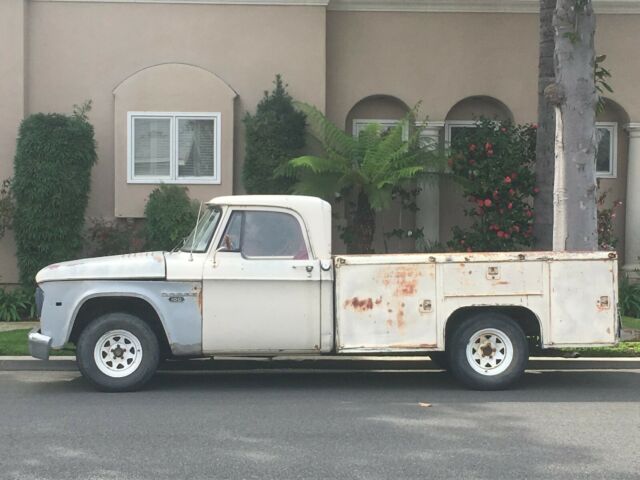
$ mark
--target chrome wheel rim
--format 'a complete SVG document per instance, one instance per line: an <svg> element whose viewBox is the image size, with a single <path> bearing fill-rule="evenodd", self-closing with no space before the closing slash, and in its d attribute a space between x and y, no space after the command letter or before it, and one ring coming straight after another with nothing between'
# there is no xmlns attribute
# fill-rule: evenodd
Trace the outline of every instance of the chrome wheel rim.
<svg viewBox="0 0 640 480"><path fill-rule="evenodd" d="M142 360L143 353L141 344L138 338L130 332L125 330L113 330L105 333L96 343L94 351L94 359L97 366L101 372L110 377L115 378L120 378L128 376L137 370Z"/></svg>
<svg viewBox="0 0 640 480"><path fill-rule="evenodd" d="M481 329L472 335L467 345L466 352L467 361L474 371L485 376L493 376L502 373L509 368L513 360L513 346L508 336L503 332L497 329Z"/></svg>

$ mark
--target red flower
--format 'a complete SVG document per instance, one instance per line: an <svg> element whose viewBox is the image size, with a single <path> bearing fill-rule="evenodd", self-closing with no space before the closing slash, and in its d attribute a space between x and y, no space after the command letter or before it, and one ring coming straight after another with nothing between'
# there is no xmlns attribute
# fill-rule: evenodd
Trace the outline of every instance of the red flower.
<svg viewBox="0 0 640 480"><path fill-rule="evenodd" d="M493 156L494 153L493 150L487 150L487 156Z"/></svg>
<svg viewBox="0 0 640 480"><path fill-rule="evenodd" d="M499 197L499 194L497 190L494 190L493 195L493 197L496 201Z"/></svg>
<svg viewBox="0 0 640 480"><path fill-rule="evenodd" d="M513 206L512 202L509 202L507 206L508 209L512 209L513 207Z"/></svg>
<svg viewBox="0 0 640 480"><path fill-rule="evenodd" d="M510 196L514 196L516 192L515 191L515 190L511 188L510 190L509 188L509 194Z"/></svg>
<svg viewBox="0 0 640 480"><path fill-rule="evenodd" d="M520 227L518 225L514 225L512 228L513 231L517 233L521 232L520 231Z"/></svg>
<svg viewBox="0 0 640 480"><path fill-rule="evenodd" d="M535 194L539 193L540 189L538 187L534 187L533 191Z"/></svg>
<svg viewBox="0 0 640 480"><path fill-rule="evenodd" d="M532 124L532 127L535 129L539 128L538 127L538 125L539 124L536 123Z"/></svg>
<svg viewBox="0 0 640 480"><path fill-rule="evenodd" d="M505 239L509 239L510 238L510 234L509 233L505 233L504 236Z"/></svg>
<svg viewBox="0 0 640 480"><path fill-rule="evenodd" d="M492 150L492 144L488 142L485 145L485 150Z"/></svg>
<svg viewBox="0 0 640 480"><path fill-rule="evenodd" d="M491 207L492 203L492 201L488 198L484 200L484 206L487 207Z"/></svg>
<svg viewBox="0 0 640 480"><path fill-rule="evenodd" d="M476 202L479 207L485 206L484 205L484 201L481 199L477 199Z"/></svg>
<svg viewBox="0 0 640 480"><path fill-rule="evenodd" d="M505 234L506 233L501 230L498 230L497 233L496 233L499 238L504 238Z"/></svg>
<svg viewBox="0 0 640 480"><path fill-rule="evenodd" d="M504 180L504 183L509 184L511 183L511 177L507 176L506 176Z"/></svg>
<svg viewBox="0 0 640 480"><path fill-rule="evenodd" d="M469 147L469 151L475 151L477 147L476 146L475 144L469 144L468 149Z"/></svg>
<svg viewBox="0 0 640 480"><path fill-rule="evenodd" d="M533 212L530 210L526 210L525 213L526 216L530 218L533 216Z"/></svg>

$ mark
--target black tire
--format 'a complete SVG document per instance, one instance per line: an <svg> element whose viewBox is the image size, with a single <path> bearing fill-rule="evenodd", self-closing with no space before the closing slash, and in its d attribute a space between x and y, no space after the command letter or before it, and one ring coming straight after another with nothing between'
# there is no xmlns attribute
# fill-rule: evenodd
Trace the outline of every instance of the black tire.
<svg viewBox="0 0 640 480"><path fill-rule="evenodd" d="M158 366L160 355L160 350L157 337L149 325L139 317L125 312L104 314L90 322L81 333L76 346L76 358L79 369L82 374L93 386L102 391L111 392L133 391L142 387L154 374ZM112 341L117 346L110 352L115 352L109 368L109 355L103 350L111 348ZM99 355L106 360L99 366L94 355ZM103 347L102 351L96 352L97 344L99 340ZM120 337L113 333L119 331L123 332ZM105 343L104 335L109 343ZM123 370L117 370L121 365ZM113 375L125 375L117 377Z"/></svg>
<svg viewBox="0 0 640 480"><path fill-rule="evenodd" d="M485 312L474 315L463 321L453 333L449 343L447 343L450 363L450 370L456 378L469 388L480 390L499 390L508 388L521 378L525 370L528 359L528 345L526 337L520 326L506 315L496 312ZM468 345L471 358L468 358L467 351ZM505 360L498 359L501 354ZM509 358L509 349L511 354Z"/></svg>
<svg viewBox="0 0 640 480"><path fill-rule="evenodd" d="M435 366L446 371L449 371L450 367L449 359L446 351L438 351L436 352L430 352L428 355Z"/></svg>

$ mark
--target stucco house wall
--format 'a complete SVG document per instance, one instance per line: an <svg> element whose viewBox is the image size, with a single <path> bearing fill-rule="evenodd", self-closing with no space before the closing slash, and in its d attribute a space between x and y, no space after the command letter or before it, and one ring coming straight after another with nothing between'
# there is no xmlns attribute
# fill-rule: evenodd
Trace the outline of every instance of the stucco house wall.
<svg viewBox="0 0 640 480"><path fill-rule="evenodd" d="M217 112L221 114L221 172L220 183L188 185L190 196L204 200L219 194L243 193L240 177L244 154L243 114L254 109L278 72L283 75L294 98L316 105L349 132L355 119L397 119L419 102L429 122L428 134L444 146L448 122L484 116L503 116L518 122L536 122L538 33L537 0L508 0L494 2L419 0L407 2L380 0L4 0L0 3L0 100L0 180L11 176L17 130L22 117L35 112L71 112L72 106L90 98L94 105L89 117L95 128L99 159L92 173L92 189L87 213L88 217L139 217L153 184L134 184L127 182L127 111ZM597 1L597 52L607 54L606 67L614 73L611 83L615 91L601 120L618 124L617 177L601 181L604 187L611 189L610 200L629 200L628 183L636 188L640 167L640 133L640 96L636 92L640 67L636 41L640 29L640 2ZM402 216L401 227L424 226L433 240L445 242L453 225L463 222L464 201L453 186L442 182L424 193L422 214ZM17 282L14 242L10 233L0 240L0 284ZM633 211L620 211L616 231L622 239L640 231L640 220L625 230L624 218L640 218L640 205ZM382 216L379 224L386 229L394 228L399 217L397 209ZM380 230L375 242L378 250L384 249ZM408 243L396 243L394 249L406 248ZM628 250L628 256L635 258L636 250Z"/></svg>

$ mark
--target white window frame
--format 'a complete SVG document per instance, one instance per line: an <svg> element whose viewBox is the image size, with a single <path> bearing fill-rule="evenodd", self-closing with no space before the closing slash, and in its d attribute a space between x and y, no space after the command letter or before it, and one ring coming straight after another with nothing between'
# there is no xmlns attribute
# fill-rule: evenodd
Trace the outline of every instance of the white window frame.
<svg viewBox="0 0 640 480"><path fill-rule="evenodd" d="M406 142L409 138L408 125L406 121L402 120L386 119L353 119L352 134L355 137L357 137L360 131L368 125L373 124L378 124L385 127L393 128L402 122L402 139Z"/></svg>
<svg viewBox="0 0 640 480"><path fill-rule="evenodd" d="M127 115L127 183L136 184L157 184L161 183L174 184L221 184L220 170L221 160L221 112L175 112L129 111ZM214 138L215 145L214 154L214 175L205 177L178 177L178 142L177 137L178 133L177 124L179 119L204 119L213 120L215 125ZM134 176L134 122L135 118L147 118L170 119L170 176Z"/></svg>
<svg viewBox="0 0 640 480"><path fill-rule="evenodd" d="M613 179L617 178L617 159L618 127L618 122L596 122L596 129L606 129L610 131L610 140L611 138L609 156L610 154L610 162L611 170L608 172L600 172L596 171L596 178L606 178Z"/></svg>
<svg viewBox="0 0 640 480"><path fill-rule="evenodd" d="M470 120L450 120L445 122L445 145L447 148L450 147L451 141L451 131L452 127L456 128L460 127L467 128L473 128L478 126L478 121Z"/></svg>

